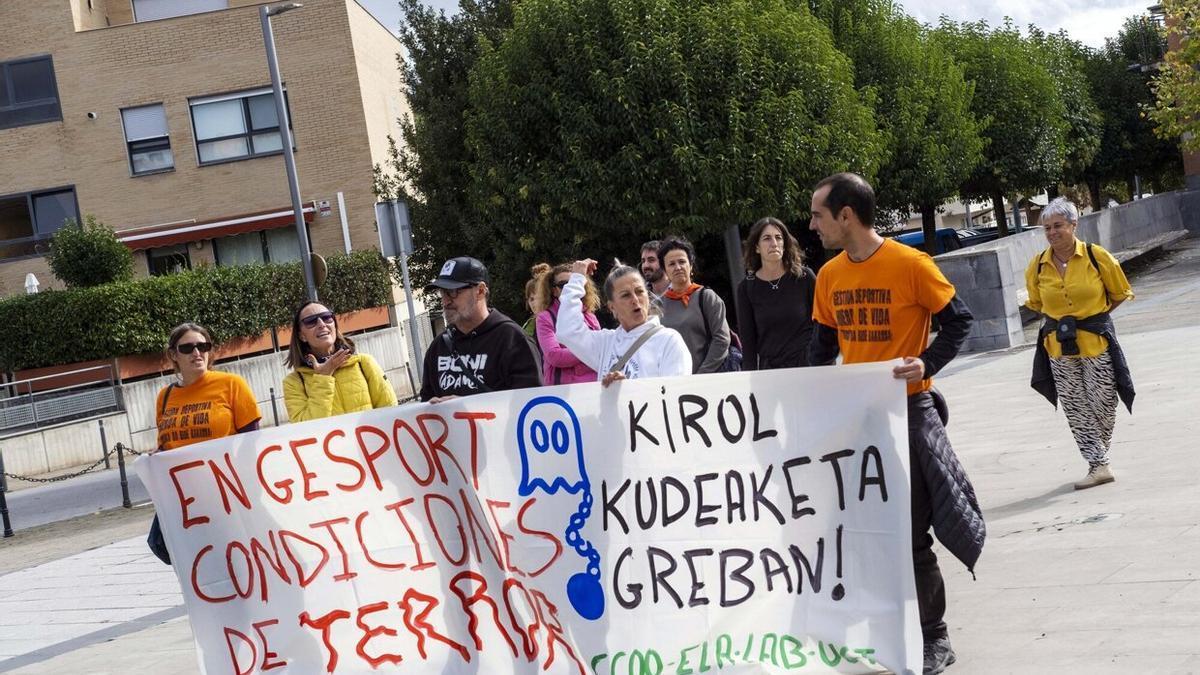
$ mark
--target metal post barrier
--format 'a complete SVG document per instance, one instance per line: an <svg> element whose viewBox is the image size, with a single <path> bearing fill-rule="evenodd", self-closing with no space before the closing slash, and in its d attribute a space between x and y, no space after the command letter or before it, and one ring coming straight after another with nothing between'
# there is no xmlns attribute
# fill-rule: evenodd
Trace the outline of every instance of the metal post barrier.
<svg viewBox="0 0 1200 675"><path fill-rule="evenodd" d="M270 394L270 398L272 413L273 413L274 423L275 426L279 426L279 416L276 401L275 389L272 386L269 390Z"/></svg>
<svg viewBox="0 0 1200 675"><path fill-rule="evenodd" d="M3 537L8 538L13 536L13 530L11 524L6 498L7 486L7 479L5 475L3 456L2 450L0 452L0 519L3 525Z"/></svg>
<svg viewBox="0 0 1200 675"><path fill-rule="evenodd" d="M122 506L127 509L132 507L129 491L128 482L124 457L124 447L122 443L118 442L115 447L117 454L120 477L120 483L122 494Z"/></svg>
<svg viewBox="0 0 1200 675"><path fill-rule="evenodd" d="M101 443L102 454L106 470L110 470L112 468L106 439L106 435L104 425L104 421L102 420L98 420Z"/></svg>

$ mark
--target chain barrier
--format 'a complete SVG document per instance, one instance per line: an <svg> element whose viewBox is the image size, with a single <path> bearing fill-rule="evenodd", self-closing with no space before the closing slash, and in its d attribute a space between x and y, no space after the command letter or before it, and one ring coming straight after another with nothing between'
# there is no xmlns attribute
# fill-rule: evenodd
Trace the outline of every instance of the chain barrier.
<svg viewBox="0 0 1200 675"><path fill-rule="evenodd" d="M56 483L83 476L96 470L100 465L106 463L118 450L118 446L123 452L135 455L149 455L149 452L135 450L120 443L118 443L106 451L104 456L89 466L79 471L49 478L40 478L5 472L1 475L7 478L32 483L43 484Z"/></svg>

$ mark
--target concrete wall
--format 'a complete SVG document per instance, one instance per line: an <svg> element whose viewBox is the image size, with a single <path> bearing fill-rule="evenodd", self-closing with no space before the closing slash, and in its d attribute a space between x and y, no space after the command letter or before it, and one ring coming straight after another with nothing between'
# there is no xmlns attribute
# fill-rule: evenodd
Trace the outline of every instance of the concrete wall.
<svg viewBox="0 0 1200 675"><path fill-rule="evenodd" d="M1035 227L1012 236L938 256L934 259L975 315L976 321L964 347L964 351L981 351L1020 345L1023 340L1020 308L1028 299L1024 276L1028 263L1048 246L1040 228ZM1097 244L1114 254L1137 247L1163 234L1190 228L1192 233L1200 233L1200 217L1193 216L1200 208L1200 192L1171 192L1132 202L1081 217L1076 236L1086 242Z"/></svg>
<svg viewBox="0 0 1200 675"><path fill-rule="evenodd" d="M105 428L105 440L109 448L120 442L130 447L132 441L124 413L118 413L48 428L32 433L0 439L0 450L3 454L6 472L26 476L34 476L94 462L103 456L98 422L103 420Z"/></svg>
<svg viewBox="0 0 1200 675"><path fill-rule="evenodd" d="M102 457L97 418L70 423L0 440L0 450L3 454L7 472L23 475L38 475L91 463ZM103 416L109 448L119 442L140 451L153 449L157 443L154 406L158 392L174 379L172 375L124 384L120 387L126 408L125 412ZM282 397L282 380L288 371L282 364L284 353L273 353L218 364L217 369L238 374L247 380L259 403L263 427L275 424L271 404L271 388L275 394L280 423L287 423L287 412ZM414 397L408 367L406 337L399 328L394 327L353 336L358 350L369 354L378 361L401 401Z"/></svg>

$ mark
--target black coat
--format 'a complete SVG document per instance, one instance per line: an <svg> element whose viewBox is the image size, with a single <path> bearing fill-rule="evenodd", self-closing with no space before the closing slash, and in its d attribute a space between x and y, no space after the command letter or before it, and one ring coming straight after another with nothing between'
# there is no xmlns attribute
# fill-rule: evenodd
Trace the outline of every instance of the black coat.
<svg viewBox="0 0 1200 675"><path fill-rule="evenodd" d="M986 537L986 525L974 489L947 436L940 409L944 409L944 399L939 406L935 399L940 394L920 393L908 397L910 455L916 464L909 469L914 472L920 471L928 493L932 527L938 540L973 573L975 565L981 554Z"/></svg>
<svg viewBox="0 0 1200 675"><path fill-rule="evenodd" d="M1106 311L1086 318L1076 320L1076 328L1104 337L1108 343L1107 352L1111 358L1117 392L1120 399L1131 413L1135 392L1126 358L1116 338L1115 327L1110 314ZM1049 356L1045 346L1044 337L1057 329L1058 321L1047 317L1039 332L1033 364L1031 387L1040 393L1056 407L1058 398L1056 386L1050 367Z"/></svg>

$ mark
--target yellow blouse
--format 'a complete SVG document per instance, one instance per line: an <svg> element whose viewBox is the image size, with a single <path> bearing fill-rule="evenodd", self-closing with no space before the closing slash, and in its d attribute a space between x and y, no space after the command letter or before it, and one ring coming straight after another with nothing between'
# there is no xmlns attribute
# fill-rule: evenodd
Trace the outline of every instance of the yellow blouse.
<svg viewBox="0 0 1200 675"><path fill-rule="evenodd" d="M1097 245L1091 246L1100 270L1092 264L1084 241L1076 240L1075 252L1068 261L1065 274L1060 275L1050 248L1033 258L1028 267L1025 275L1029 298L1026 304L1028 308L1057 320L1065 316L1084 318L1109 310L1114 302L1134 298L1134 293L1119 263L1108 251ZM1076 337L1081 357L1098 357L1108 349L1107 339L1081 329ZM1061 348L1055 335L1051 333L1045 337L1045 346L1050 357L1061 358Z"/></svg>

